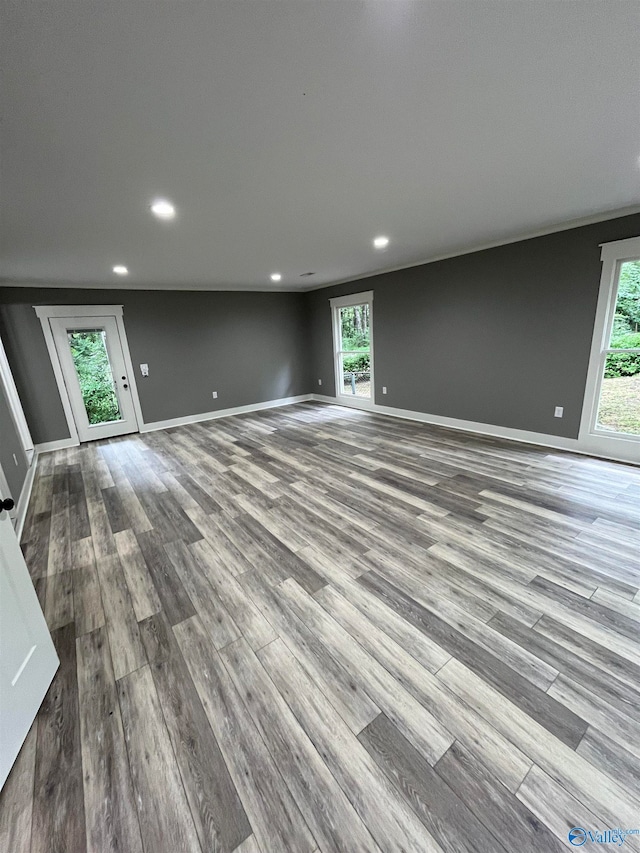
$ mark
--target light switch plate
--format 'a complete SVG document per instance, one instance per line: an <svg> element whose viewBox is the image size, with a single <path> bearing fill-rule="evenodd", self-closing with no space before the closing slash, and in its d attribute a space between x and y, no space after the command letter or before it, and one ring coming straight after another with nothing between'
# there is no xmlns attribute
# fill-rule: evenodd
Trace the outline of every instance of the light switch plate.
<svg viewBox="0 0 640 853"><path fill-rule="evenodd" d="M554 413L554 417L558 418L562 418L563 416L563 407L557 406L556 405Z"/></svg>

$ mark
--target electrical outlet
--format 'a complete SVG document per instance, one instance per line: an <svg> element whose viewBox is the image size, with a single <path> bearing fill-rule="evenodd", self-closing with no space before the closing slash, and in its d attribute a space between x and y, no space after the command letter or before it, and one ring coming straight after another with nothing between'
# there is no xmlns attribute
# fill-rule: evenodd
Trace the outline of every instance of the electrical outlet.
<svg viewBox="0 0 640 853"><path fill-rule="evenodd" d="M563 407L559 406L556 406L555 409L554 413L554 417L558 418L562 418L563 416Z"/></svg>
<svg viewBox="0 0 640 853"><path fill-rule="evenodd" d="M322 384L322 379L319 378L318 381L318 385L321 386Z"/></svg>
<svg viewBox="0 0 640 853"><path fill-rule="evenodd" d="M144 363L143 362L140 366L141 375L144 377L148 377L149 375L149 368L148 364Z"/></svg>
<svg viewBox="0 0 640 853"><path fill-rule="evenodd" d="M217 391L213 391L212 393L213 399L217 399L218 397L218 393Z"/></svg>
<svg viewBox="0 0 640 853"><path fill-rule="evenodd" d="M387 388L388 387L384 386L382 388L382 394L385 395L387 394Z"/></svg>

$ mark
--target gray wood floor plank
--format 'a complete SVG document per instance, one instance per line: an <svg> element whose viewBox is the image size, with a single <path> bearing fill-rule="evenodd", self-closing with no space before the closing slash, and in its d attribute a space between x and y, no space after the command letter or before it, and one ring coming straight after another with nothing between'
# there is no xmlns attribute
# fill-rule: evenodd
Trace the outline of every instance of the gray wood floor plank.
<svg viewBox="0 0 640 853"><path fill-rule="evenodd" d="M589 726L576 751L585 758L593 765L600 768L606 773L625 787L636 799L640 800L640 760L616 741L595 727Z"/></svg>
<svg viewBox="0 0 640 853"><path fill-rule="evenodd" d="M356 733L379 714L380 710L357 681L329 652L323 644L318 642L314 633L294 614L288 609L278 594L277 587L273 588L254 571L241 575L240 582L309 675L317 684L352 731Z"/></svg>
<svg viewBox="0 0 640 853"><path fill-rule="evenodd" d="M80 730L74 625L70 623L52 633L52 637L61 663L39 712L35 772L31 849L32 853L67 853L71 850L81 853L86 852L85 825L85 811L83 791Z"/></svg>
<svg viewBox="0 0 640 853"><path fill-rule="evenodd" d="M353 605L330 588L317 592L316 597L323 606L394 678L456 738L468 747L510 790L515 791L531 766L531 761L518 749L495 730L483 719L446 690L438 679L418 663L383 632L365 619Z"/></svg>
<svg viewBox="0 0 640 853"><path fill-rule="evenodd" d="M69 473L69 511L70 537L72 542L89 537L91 535L91 531L86 500L83 476L79 465L78 467Z"/></svg>
<svg viewBox="0 0 640 853"><path fill-rule="evenodd" d="M163 609L171 624L176 624L196 614L195 608L164 548L162 543L167 540L157 537L155 530L137 535L138 543Z"/></svg>
<svg viewBox="0 0 640 853"><path fill-rule="evenodd" d="M169 624L164 620L165 653L151 663L151 670L197 832L203 850L232 850L251 834L251 827L208 720ZM151 618L157 621L163 618L160 613Z"/></svg>
<svg viewBox="0 0 640 853"><path fill-rule="evenodd" d="M366 692L380 709L386 713L389 717L430 763L434 764L454 740L449 731L429 712L382 666L355 641L352 636L293 580L288 580L280 586L284 600L296 615L315 633L317 637L361 686L366 686Z"/></svg>
<svg viewBox="0 0 640 853"><path fill-rule="evenodd" d="M136 619L140 621L161 610L162 605L146 563L133 530L127 529L116 533L114 537L118 554L127 583Z"/></svg>
<svg viewBox="0 0 640 853"><path fill-rule="evenodd" d="M174 627L174 632L213 730L254 831L264 850L293 850L310 853L315 847L314 839L237 692L200 621L196 616Z"/></svg>
<svg viewBox="0 0 640 853"><path fill-rule="evenodd" d="M102 488L101 493L111 529L114 534L129 528L130 523L125 509L120 496L119 490L115 485L108 488Z"/></svg>
<svg viewBox="0 0 640 853"><path fill-rule="evenodd" d="M578 655L538 631L529 629L504 614L497 614L489 623L492 627L508 636L541 659L546 661L564 675L579 683L589 684L591 690L596 692L602 698L632 719L640 724L640 690L617 678L611 670L607 672L589 663Z"/></svg>
<svg viewBox="0 0 640 853"><path fill-rule="evenodd" d="M188 547L237 627L254 651L275 639L277 635L274 629L246 593L242 586L226 568L212 547L205 539Z"/></svg>
<svg viewBox="0 0 640 853"><path fill-rule="evenodd" d="M460 797L446 784L442 778L401 734L383 713L358 734L358 738L376 762L403 795L445 853L457 853L461 850L495 853L506 850L485 827Z"/></svg>
<svg viewBox="0 0 640 853"><path fill-rule="evenodd" d="M554 683L549 689L548 693L569 708L580 714L589 724L610 732L612 737L622 746L640 758L640 726L617 707L618 703L611 704L598 694L590 684L583 685L564 675L560 674Z"/></svg>
<svg viewBox="0 0 640 853"><path fill-rule="evenodd" d="M359 610L373 626L381 630L414 658L430 672L436 672L452 656L428 637L381 602L379 598L369 592L361 585L354 582L342 572L338 565L327 562L323 570L331 584L330 588L340 592L342 596ZM325 587L318 591L314 597L321 601Z"/></svg>
<svg viewBox="0 0 640 853"><path fill-rule="evenodd" d="M382 850L399 850L424 853L442 850L409 806L405 804L394 788L353 734L334 713L328 702L317 689L279 638L258 652L258 656L282 695L374 838Z"/></svg>
<svg viewBox="0 0 640 853"><path fill-rule="evenodd" d="M516 797L493 778L457 741L435 767L437 773L496 838L510 841L507 849L516 849L532 853L542 850L551 852L564 849L545 824L538 820Z"/></svg>
<svg viewBox="0 0 640 853"><path fill-rule="evenodd" d="M34 727L32 755L20 760L0 797L0 842L49 852L82 853L84 840L90 849L139 850L127 837L137 823L144 853L159 849L256 852L370 849L463 851L500 848L546 849L566 846L569 821L632 826L640 810L640 531L640 470L624 465L321 403L304 403L39 454L21 544L39 600L54 632L64 662ZM115 711L118 676L128 690ZM624 845L640 851L640 839L627 838Z"/></svg>
<svg viewBox="0 0 640 853"><path fill-rule="evenodd" d="M344 850L375 851L379 849L324 762L246 642L242 639L231 644L221 651L221 657L263 740L269 749L317 842L327 852L340 853Z"/></svg>
<svg viewBox="0 0 640 853"><path fill-rule="evenodd" d="M69 505L52 511L47 570L47 574L50 575L71 569L71 550ZM58 498L54 497L54 502Z"/></svg>
<svg viewBox="0 0 640 853"><path fill-rule="evenodd" d="M116 550L112 532L102 495L94 474L92 470L85 470L83 474L88 515L93 544L96 558L102 558L113 554Z"/></svg>
<svg viewBox="0 0 640 853"><path fill-rule="evenodd" d="M46 592L45 614L49 630L52 631L74 621L74 571L61 571L54 574L49 575L47 579Z"/></svg>
<svg viewBox="0 0 640 853"><path fill-rule="evenodd" d="M185 590L197 609L201 620L213 641L216 650L222 648L240 637L240 631L219 596L215 588L210 582L194 553L184 541L165 544L164 548L184 586Z"/></svg>
<svg viewBox="0 0 640 853"><path fill-rule="evenodd" d="M95 564L91 563L73 571L73 596L76 632L77 637L99 628L105 624L105 619L100 585Z"/></svg>
<svg viewBox="0 0 640 853"><path fill-rule="evenodd" d="M618 679L624 681L632 687L637 687L640 683L640 664L631 660L620 654L617 650L606 645L606 636L598 635L598 642L588 635L571 629L556 618L543 615L534 627L534 631L544 635L593 665L616 675ZM587 631L591 632L588 626Z"/></svg>
<svg viewBox="0 0 640 853"><path fill-rule="evenodd" d="M457 661L451 660L440 670L437 677L488 720L545 771L559 782L570 793L591 810L599 813L612 825L616 825L621 821L632 825L640 805L636 799L616 781L607 776L598 768L588 762L495 690Z"/></svg>
<svg viewBox="0 0 640 853"><path fill-rule="evenodd" d="M124 574L117 555L112 555L97 560L97 571L100 582L101 593L115 676L117 680L146 664L146 658Z"/></svg>
<svg viewBox="0 0 640 853"><path fill-rule="evenodd" d="M534 765L518 790L517 797L538 820L551 830L563 847L568 845L568 835L570 830L575 827L597 828L602 825L600 818L592 813L580 802L574 798L550 776Z"/></svg>
<svg viewBox="0 0 640 853"><path fill-rule="evenodd" d="M290 577L295 579L307 592L312 593L323 586L326 581L311 567L284 545L280 544L276 538L258 522L250 516L243 514L237 521L253 538L254 543L261 549L262 563L272 575L275 583Z"/></svg>
<svg viewBox="0 0 640 853"><path fill-rule="evenodd" d="M95 563L95 553L94 551L92 538L90 535L82 539L72 540L71 545L71 559L73 569L80 569Z"/></svg>
<svg viewBox="0 0 640 853"><path fill-rule="evenodd" d="M472 641L382 577L370 572L358 579L361 584L374 593L419 628L445 649L479 675L551 732L570 746L575 747L586 730L587 723L560 703L550 698L548 694L534 686L508 665Z"/></svg>
<svg viewBox="0 0 640 853"><path fill-rule="evenodd" d="M100 628L79 638L76 645L77 658L79 701L87 849L88 853L118 853L122 851L142 853L143 848L130 773L117 693L106 630Z"/></svg>
<svg viewBox="0 0 640 853"><path fill-rule="evenodd" d="M262 853L262 851L255 836L256 835L251 835L234 850L233 853Z"/></svg>
<svg viewBox="0 0 640 853"><path fill-rule="evenodd" d="M51 512L49 510L35 515L28 541L23 541L24 556L32 578L42 577L47 574L51 524Z"/></svg>
<svg viewBox="0 0 640 853"><path fill-rule="evenodd" d="M162 711L149 667L145 666L121 679L118 684L118 695L142 835L145 839L145 848L160 853L174 853L179 850L201 853L200 845L164 720Z"/></svg>
<svg viewBox="0 0 640 853"><path fill-rule="evenodd" d="M35 761L38 723L37 720L32 726L23 744L17 759L0 793L0 849L9 853L30 853L33 804Z"/></svg>

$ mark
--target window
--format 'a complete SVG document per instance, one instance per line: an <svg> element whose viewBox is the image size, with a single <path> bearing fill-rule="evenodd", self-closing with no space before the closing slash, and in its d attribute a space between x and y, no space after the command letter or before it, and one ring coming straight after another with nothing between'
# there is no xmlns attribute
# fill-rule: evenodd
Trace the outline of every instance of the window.
<svg viewBox="0 0 640 853"><path fill-rule="evenodd" d="M640 461L640 237L604 245L602 250L603 270L589 368L580 434L580 443L585 450L631 461Z"/></svg>
<svg viewBox="0 0 640 853"><path fill-rule="evenodd" d="M336 397L353 405L369 404L373 401L372 309L373 295L371 291L331 300L333 320L335 370L336 382Z"/></svg>

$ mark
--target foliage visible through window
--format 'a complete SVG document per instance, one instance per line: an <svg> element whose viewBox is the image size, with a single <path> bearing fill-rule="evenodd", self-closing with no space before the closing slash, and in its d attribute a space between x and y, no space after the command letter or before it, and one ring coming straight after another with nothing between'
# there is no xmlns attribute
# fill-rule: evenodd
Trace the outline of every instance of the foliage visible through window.
<svg viewBox="0 0 640 853"><path fill-rule="evenodd" d="M355 305L340 309L342 351L351 351L364 350L365 352L352 356L345 356L343 360L344 371L368 371L370 364L369 350L370 346L370 309L369 304Z"/></svg>
<svg viewBox="0 0 640 853"><path fill-rule="evenodd" d="M621 267L615 313L610 344L610 349L625 349L640 348L640 260L624 262ZM605 377L610 378L640 374L640 352L610 355L607 359Z"/></svg>
<svg viewBox="0 0 640 853"><path fill-rule="evenodd" d="M105 342L105 334L103 330L83 330L68 333L69 344L89 422L93 425L117 420L121 418L113 377Z"/></svg>
<svg viewBox="0 0 640 853"><path fill-rule="evenodd" d="M626 261L621 264L614 320L606 360L598 410L598 428L625 434L640 435L640 260ZM635 350L628 353L620 350Z"/></svg>
<svg viewBox="0 0 640 853"><path fill-rule="evenodd" d="M370 306L367 302L363 304L344 307L339 309L341 339L343 388L342 393L368 398L371 394L370 381Z"/></svg>

